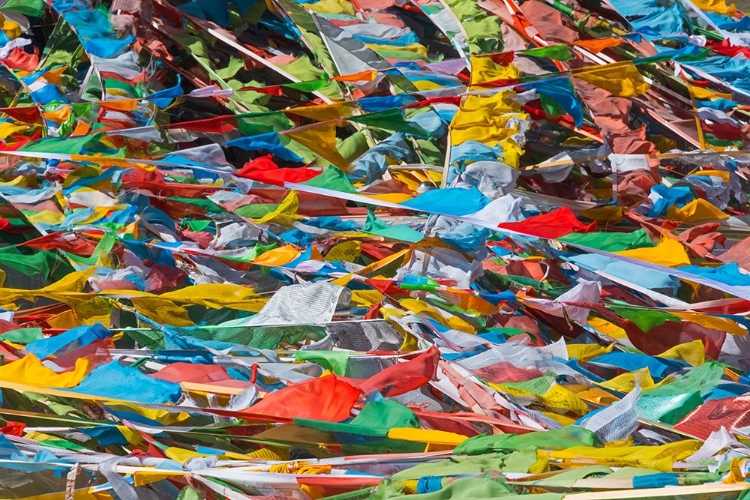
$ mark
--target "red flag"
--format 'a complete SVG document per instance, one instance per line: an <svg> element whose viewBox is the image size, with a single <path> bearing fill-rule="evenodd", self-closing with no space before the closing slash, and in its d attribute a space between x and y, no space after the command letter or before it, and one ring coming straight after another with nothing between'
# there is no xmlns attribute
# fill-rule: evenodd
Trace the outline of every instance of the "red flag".
<svg viewBox="0 0 750 500"><path fill-rule="evenodd" d="M674 426L676 430L689 433L700 439L707 439L711 433L723 427L730 431L738 428L745 427L750 424L750 399L746 395L735 398L710 399L694 410Z"/></svg>
<svg viewBox="0 0 750 500"><path fill-rule="evenodd" d="M501 223L498 227L502 229L507 229L524 234L545 238L558 238L574 232L581 233L585 233L594 230L596 226L596 222L586 225L580 222L572 211L567 207L562 207L547 213L530 217L523 221L519 222Z"/></svg>
<svg viewBox="0 0 750 500"><path fill-rule="evenodd" d="M292 385L270 394L247 410L248 413L284 419L301 418L330 421L341 421L349 417L351 410L361 395L361 391L340 377L329 375L323 377Z"/></svg>
<svg viewBox="0 0 750 500"><path fill-rule="evenodd" d="M27 107L3 108L0 111L1 111L14 119L14 120L26 123L35 123L41 119L41 114L39 110L36 106L29 106Z"/></svg>
<svg viewBox="0 0 750 500"><path fill-rule="evenodd" d="M321 174L322 170L303 167L301 168L281 168L271 160L271 155L261 157L257 158L245 164L243 168L236 174L237 176L250 179L272 185L283 186L285 182L299 183L307 181Z"/></svg>
<svg viewBox="0 0 750 500"><path fill-rule="evenodd" d="M171 128L182 128L188 130L199 132L216 133L220 133L225 134L238 129L238 125L236 117L232 116L221 116L212 118L175 123L168 126Z"/></svg>
<svg viewBox="0 0 750 500"><path fill-rule="evenodd" d="M9 68L31 72L35 70L38 65L39 61L38 51L36 49L33 54L29 54L19 47L14 47L3 61Z"/></svg>
<svg viewBox="0 0 750 500"><path fill-rule="evenodd" d="M419 388L431 381L435 377L440 355L439 349L434 346L410 360L390 366L370 378L362 380L348 379L351 384L357 386L365 395L376 391L381 392L384 397L391 397L400 395Z"/></svg>

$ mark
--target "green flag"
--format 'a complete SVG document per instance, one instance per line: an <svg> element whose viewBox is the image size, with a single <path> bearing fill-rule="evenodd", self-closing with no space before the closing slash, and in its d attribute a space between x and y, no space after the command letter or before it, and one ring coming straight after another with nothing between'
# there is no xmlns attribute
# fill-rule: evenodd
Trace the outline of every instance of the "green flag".
<svg viewBox="0 0 750 500"><path fill-rule="evenodd" d="M620 316L634 323L638 328L647 333L654 327L659 326L668 321L679 322L681 318L668 313L652 309L627 306L613 305L608 307Z"/></svg>
<svg viewBox="0 0 750 500"><path fill-rule="evenodd" d="M573 59L573 57L568 46L566 45L551 45L553 46L541 47L518 52L526 56L548 58L563 61L567 61Z"/></svg>
<svg viewBox="0 0 750 500"><path fill-rule="evenodd" d="M27 16L34 17L41 17L41 16L46 5L43 0L9 0L2 5L1 9L10 11Z"/></svg>

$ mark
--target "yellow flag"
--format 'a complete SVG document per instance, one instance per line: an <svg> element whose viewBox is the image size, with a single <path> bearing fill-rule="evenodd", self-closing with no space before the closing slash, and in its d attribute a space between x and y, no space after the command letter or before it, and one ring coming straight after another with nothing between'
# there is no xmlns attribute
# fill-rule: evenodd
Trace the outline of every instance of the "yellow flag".
<svg viewBox="0 0 750 500"><path fill-rule="evenodd" d="M658 357L664 358L681 360L686 362L692 366L697 366L703 364L705 361L705 349L702 341L698 339L693 341L677 345L658 355Z"/></svg>
<svg viewBox="0 0 750 500"><path fill-rule="evenodd" d="M736 322L729 319L711 315L691 312L681 312L677 311L670 313L685 320L707 328L723 331L733 335L747 335L748 331L741 326Z"/></svg>
<svg viewBox="0 0 750 500"><path fill-rule="evenodd" d="M21 26L16 22L5 18L4 16L0 15L0 17L2 20L2 25L1 29L10 40L20 37L21 33Z"/></svg>
<svg viewBox="0 0 750 500"><path fill-rule="evenodd" d="M214 309L227 308L252 312L258 312L269 299L257 295L252 288L226 283L224 284L201 284L162 294L159 298L176 302L187 303L191 305L199 305Z"/></svg>
<svg viewBox="0 0 750 500"><path fill-rule="evenodd" d="M398 47L398 51L407 51L412 52L418 55L423 57L427 57L428 53L427 47L419 43L413 43L408 45ZM366 43L367 47L374 51L390 51L394 49L394 46ZM316 4L310 4L313 5L318 5Z"/></svg>
<svg viewBox="0 0 750 500"><path fill-rule="evenodd" d="M114 411L125 412L129 412L137 414L166 426L176 425L190 418L190 414L183 412L178 412L144 407L136 403L131 403L120 401L109 401L106 406Z"/></svg>
<svg viewBox="0 0 750 500"><path fill-rule="evenodd" d="M609 405L619 400L609 392L597 387L593 387L577 393L575 394L582 400L600 405Z"/></svg>
<svg viewBox="0 0 750 500"><path fill-rule="evenodd" d="M635 66L630 62L624 62L589 68L574 73L574 76L595 86L606 90L615 96L622 97L635 97L647 92L650 86L644 79Z"/></svg>
<svg viewBox="0 0 750 500"><path fill-rule="evenodd" d="M335 245L326 255L324 259L329 262L334 261L355 262L360 255L362 244L359 240L347 240Z"/></svg>
<svg viewBox="0 0 750 500"><path fill-rule="evenodd" d="M605 347L597 344L567 344L566 347L569 358L574 358L583 363L600 355L611 352L615 344L611 344Z"/></svg>
<svg viewBox="0 0 750 500"><path fill-rule="evenodd" d="M650 371L647 367L630 372L626 372L611 379L597 384L598 386L621 393L628 393L635 388L636 384L643 390L648 390L655 387L655 383L650 373Z"/></svg>
<svg viewBox="0 0 750 500"><path fill-rule="evenodd" d="M627 337L625 330L615 324L600 318L594 316L590 316L588 322L590 326L599 332L610 336L616 338L622 339Z"/></svg>
<svg viewBox="0 0 750 500"><path fill-rule="evenodd" d="M451 432L438 430L424 429L406 428L394 427L388 433L388 438L392 439L443 445L449 445L454 447L466 440L469 437Z"/></svg>
<svg viewBox="0 0 750 500"><path fill-rule="evenodd" d="M584 446L574 447L563 450L539 450L552 459L580 461L582 459L588 459L596 463L612 466L650 468L665 472L672 472L673 463L683 460L693 454L701 447L702 443L698 441L686 440L658 446L627 446L599 448Z"/></svg>
<svg viewBox="0 0 750 500"><path fill-rule="evenodd" d="M286 135L316 153L321 157L342 170L346 170L349 164L347 160L341 156L337 149L336 136L336 124L329 124L325 126L313 128L297 132L291 132Z"/></svg>
<svg viewBox="0 0 750 500"><path fill-rule="evenodd" d="M95 270L94 268L78 271L68 274L63 278L56 282L41 289L41 291L45 293L56 292L82 292L88 281L88 278L92 276Z"/></svg>
<svg viewBox="0 0 750 500"><path fill-rule="evenodd" d="M681 208L677 208L673 206L669 207L667 214L668 219L691 223L698 223L725 219L730 216L706 200L699 198L692 201Z"/></svg>
<svg viewBox="0 0 750 500"><path fill-rule="evenodd" d="M155 297L147 297L131 298L132 303L140 314L160 324L175 326L193 326L194 322L189 317L187 312L184 308L177 306L174 302L154 296Z"/></svg>
<svg viewBox="0 0 750 500"><path fill-rule="evenodd" d="M732 99L732 93L720 93L701 87L691 85L687 84L690 92L695 99L702 99L700 100L719 98Z"/></svg>
<svg viewBox="0 0 750 500"><path fill-rule="evenodd" d="M307 4L306 7L316 12L324 14L342 14L351 16L355 16L354 8L351 2L344 0L322 0L313 4Z"/></svg>
<svg viewBox="0 0 750 500"><path fill-rule="evenodd" d="M24 123L18 124L11 122L4 122L0 124L0 140L3 140L15 134L24 133L29 126L29 125Z"/></svg>
<svg viewBox="0 0 750 500"><path fill-rule="evenodd" d="M182 464L186 463L189 459L205 457L210 455L200 453L182 448L176 447L170 447L165 450L165 455L169 458L176 461L180 462Z"/></svg>
<svg viewBox="0 0 750 500"><path fill-rule="evenodd" d="M513 80L518 79L521 75L520 71L513 64L503 65L495 63L491 56L471 56L471 85L501 80Z"/></svg>
<svg viewBox="0 0 750 500"><path fill-rule="evenodd" d="M98 322L104 325L109 325L111 321L111 308L109 303L101 297L92 296L91 299L82 301L71 306L77 321L76 327L78 323L85 325L92 325Z"/></svg>
<svg viewBox="0 0 750 500"><path fill-rule="evenodd" d="M252 219L254 223L261 224L272 222L281 225L290 226L298 218L296 214L299 207L298 197L296 191L290 191L290 192L279 205L275 210L257 219Z"/></svg>
<svg viewBox="0 0 750 500"><path fill-rule="evenodd" d="M571 412L581 416L587 414L589 409L585 402L578 396L570 390L563 386L555 383L550 388L541 398L547 408L553 411L564 412L564 413Z"/></svg>
<svg viewBox="0 0 750 500"><path fill-rule="evenodd" d="M281 111L286 114L291 114L309 118L316 121L322 122L342 118L353 116L354 105L350 102L342 102L340 103L326 104L322 105L297 107Z"/></svg>
<svg viewBox="0 0 750 500"><path fill-rule="evenodd" d="M134 482L134 486L141 487L166 479L175 478L189 474L189 472L180 470L167 470L154 468L153 470L139 470L133 473Z"/></svg>
<svg viewBox="0 0 750 500"><path fill-rule="evenodd" d="M661 240L659 244L654 247L636 249L614 252L619 255L668 267L673 267L690 265L690 260L684 246L675 238L668 236Z"/></svg>
<svg viewBox="0 0 750 500"><path fill-rule="evenodd" d="M265 252L251 262L254 264L269 267L282 266L296 259L300 255L300 251L291 245L285 245Z"/></svg>
<svg viewBox="0 0 750 500"><path fill-rule="evenodd" d="M721 14L727 14L731 16L736 10L735 4L730 4L728 7L725 0L692 0L692 3L701 9L701 10L715 12Z"/></svg>
<svg viewBox="0 0 750 500"><path fill-rule="evenodd" d="M61 124L69 118L71 114L71 106L65 105L54 111L42 111L45 120L52 121L57 124Z"/></svg>
<svg viewBox="0 0 750 500"><path fill-rule="evenodd" d="M476 330L472 325L461 318L434 307L426 302L416 299L408 298L400 301L400 305L406 309L416 314L427 316L450 328L464 332L473 334Z"/></svg>
<svg viewBox="0 0 750 500"><path fill-rule="evenodd" d="M69 372L57 373L46 366L33 354L28 354L19 360L2 366L0 366L0 380L15 382L23 381L24 384L39 387L62 388L71 388L77 386L81 382L88 372L91 366L91 361L87 358L80 358L76 360L74 370Z"/></svg>

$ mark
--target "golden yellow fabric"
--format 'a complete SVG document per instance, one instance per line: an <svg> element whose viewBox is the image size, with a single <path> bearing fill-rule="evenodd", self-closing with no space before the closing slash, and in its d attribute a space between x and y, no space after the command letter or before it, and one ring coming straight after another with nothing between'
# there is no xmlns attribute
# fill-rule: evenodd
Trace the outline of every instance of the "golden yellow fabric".
<svg viewBox="0 0 750 500"><path fill-rule="evenodd" d="M199 305L214 309L228 308L238 310L253 312L258 312L269 298L257 295L252 288L234 284L224 283L222 284L200 284L187 287L160 295L159 298L192 305Z"/></svg>
<svg viewBox="0 0 750 500"><path fill-rule="evenodd" d="M413 53L426 58L428 53L427 47L419 43L413 43L408 45L395 47L397 46L374 44L366 43L368 44L364 44L369 48L374 51L385 51L390 52L394 50L414 52ZM317 4L309 4L312 5L319 5Z"/></svg>
<svg viewBox="0 0 750 500"><path fill-rule="evenodd" d="M268 471L273 473L288 474L311 475L318 474L330 474L332 469L331 464L312 464L305 462L299 462L295 461L290 463L289 462L271 465Z"/></svg>
<svg viewBox="0 0 750 500"><path fill-rule="evenodd" d="M71 305L74 315L76 324L92 325L98 322L105 325L110 324L111 318L111 308L110 303L101 297L92 296L91 299L78 302Z"/></svg>
<svg viewBox="0 0 750 500"><path fill-rule="evenodd" d="M705 361L705 349L702 341L698 339L690 342L677 345L658 355L658 357L681 360L684 361L693 366L697 366L703 364Z"/></svg>
<svg viewBox="0 0 750 500"><path fill-rule="evenodd" d="M630 372L626 372L611 379L597 384L598 386L615 391L623 393L627 393L635 388L636 384L640 386L642 390L648 390L657 387L647 367Z"/></svg>
<svg viewBox="0 0 750 500"><path fill-rule="evenodd" d="M337 150L336 133L336 124L329 124L324 126L286 134L290 138L303 145L340 169L346 170L349 163Z"/></svg>
<svg viewBox="0 0 750 500"><path fill-rule="evenodd" d="M462 121L455 124L451 132L451 140L453 145L457 145L470 140L477 141L486 144L500 143L510 139L514 135L521 132L520 125L521 121L528 120L529 116L523 113L507 113L495 116L491 115L487 115L488 111L475 111L468 113L463 113L460 118ZM478 120L483 119L485 123Z"/></svg>
<svg viewBox="0 0 750 500"><path fill-rule="evenodd" d="M157 295L146 292L130 290L105 290L98 295L130 299L146 308L163 307L177 307L175 302L183 303L191 305L199 305L214 309L227 308L252 312L258 312L267 301L267 297L257 295L252 288L226 283L224 284L202 284L190 286L175 291Z"/></svg>
<svg viewBox="0 0 750 500"><path fill-rule="evenodd" d="M44 111L43 114L45 120L52 121L58 124L60 124L69 118L71 114L71 106L65 105L54 111Z"/></svg>
<svg viewBox="0 0 750 500"><path fill-rule="evenodd" d="M349 102L337 103L312 106L296 107L281 111L286 114L292 114L308 118L317 121L327 121L345 117L349 117L353 115L354 106Z"/></svg>
<svg viewBox="0 0 750 500"><path fill-rule="evenodd" d="M159 422L166 426L175 425L186 420L191 417L188 413L184 412L147 408L134 403L120 402L108 402L106 406L116 412L125 412L138 414L151 420Z"/></svg>
<svg viewBox="0 0 750 500"><path fill-rule="evenodd" d="M27 219L33 224L47 224L58 225L62 223L64 219L64 215L60 213L55 212L48 210L44 210L29 214L25 214Z"/></svg>
<svg viewBox="0 0 750 500"><path fill-rule="evenodd" d="M245 456L240 455L236 457L241 460L245 460L248 456L253 459L270 460L284 460L288 459L288 452L283 455L279 453L277 449L273 448L266 447L249 453Z"/></svg>
<svg viewBox="0 0 750 500"><path fill-rule="evenodd" d="M556 413L548 411L542 411L542 413L549 418L559 423L564 426L569 425L574 425L577 419Z"/></svg>
<svg viewBox="0 0 750 500"><path fill-rule="evenodd" d="M621 339L627 337L625 330L615 324L601 318L593 316L590 316L588 320L588 324L597 331L615 338Z"/></svg>
<svg viewBox="0 0 750 500"><path fill-rule="evenodd" d="M677 220L682 222L697 223L726 219L730 216L706 200L699 198L687 204L681 208L677 208L673 206L669 207L667 214L667 219Z"/></svg>
<svg viewBox="0 0 750 500"><path fill-rule="evenodd" d="M577 211L577 215L599 222L609 222L616 223L623 219L623 207L607 205L609 206L606 206Z"/></svg>
<svg viewBox="0 0 750 500"><path fill-rule="evenodd" d="M21 36L21 26L17 22L7 19L0 13L0 21L2 24L1 29L11 41Z"/></svg>
<svg viewBox="0 0 750 500"><path fill-rule="evenodd" d="M390 429L387 436L391 439L434 444L456 446L465 441L469 437L462 435L445 431L424 429L406 428L397 428Z"/></svg>
<svg viewBox="0 0 750 500"><path fill-rule="evenodd" d="M497 313L499 309L499 305L495 305L477 295L461 290L448 289L444 291L439 292L441 296L466 311L473 314L491 315Z"/></svg>
<svg viewBox="0 0 750 500"><path fill-rule="evenodd" d="M729 319L711 315L691 312L674 312L670 311L670 313L683 319L690 322L695 323L701 326L726 332L733 335L747 335L748 331L736 322Z"/></svg>
<svg viewBox="0 0 750 500"><path fill-rule="evenodd" d="M571 412L580 416L587 414L589 409L585 402L578 396L567 388L558 384L554 384L541 398L547 408L554 411Z"/></svg>
<svg viewBox="0 0 750 500"><path fill-rule="evenodd" d="M450 328L472 334L476 332L475 328L469 323L459 317L438 309L427 303L418 299L408 298L400 301L401 306L413 313L421 315L427 316Z"/></svg>
<svg viewBox="0 0 750 500"><path fill-rule="evenodd" d="M26 124L18 124L11 122L4 122L0 124L0 139L2 140L6 139L12 135L19 134L23 134L27 129L30 126Z"/></svg>
<svg viewBox="0 0 750 500"><path fill-rule="evenodd" d="M369 307L376 303L378 303L382 300L383 294L376 290L352 290L352 294L351 305L359 307Z"/></svg>
<svg viewBox="0 0 750 500"><path fill-rule="evenodd" d="M252 219L256 224L262 224L271 222L289 227L298 218L296 214L299 207L298 197L296 191L290 191L290 192L279 205L276 209L260 218Z"/></svg>
<svg viewBox="0 0 750 500"><path fill-rule="evenodd" d="M354 9L352 3L345 0L322 0L313 4L307 4L305 7L316 12L324 14L345 14L351 16L355 15Z"/></svg>
<svg viewBox="0 0 750 500"><path fill-rule="evenodd" d="M471 56L471 85L501 80L514 80L520 78L521 74L517 67L512 64L505 66L495 63L490 56Z"/></svg>
<svg viewBox="0 0 750 500"><path fill-rule="evenodd" d="M176 470L152 469L154 470L143 470L137 471L133 474L134 486L139 487L145 486L163 480L183 476L189 474L189 472Z"/></svg>
<svg viewBox="0 0 750 500"><path fill-rule="evenodd" d="M49 368L42 364L41 360L32 354L28 354L19 360L0 366L0 380L15 382L22 381L26 384L38 387L65 388L71 388L77 386L87 374L91 366L91 361L87 358L81 358L77 359L73 370L68 372L60 373L56 373Z"/></svg>
<svg viewBox="0 0 750 500"><path fill-rule="evenodd" d="M514 168L518 168L523 149L514 141L513 136L521 132L524 123L530 119L529 115L523 112L520 104L512 99L515 93L508 91L501 91L489 96L470 95L464 99L451 124L450 140L452 145L458 145L470 140L480 142L494 147L499 146L502 150L502 157L503 161Z"/></svg>
<svg viewBox="0 0 750 500"><path fill-rule="evenodd" d="M48 319L47 322L51 328L70 329L79 326L76 320L75 315L72 310L69 310L54 316Z"/></svg>
<svg viewBox="0 0 750 500"><path fill-rule="evenodd" d="M702 443L691 440L685 440L658 446L633 446L597 448L585 446L574 447L563 450L539 450L539 455L547 455L550 459L567 460L573 460L588 459L600 464L624 467L628 466L650 468L665 472L671 472L673 463L685 459L697 451Z"/></svg>
<svg viewBox="0 0 750 500"><path fill-rule="evenodd" d="M695 99L702 99L700 100L708 99L721 98L732 99L732 94L728 93L721 93L708 89L701 87L695 86L688 84L688 88L690 92Z"/></svg>
<svg viewBox="0 0 750 500"><path fill-rule="evenodd" d="M606 90L615 96L622 97L636 97L644 93L649 90L650 86L644 79L635 66L629 61L601 66L597 66L574 72L574 76L593 85Z"/></svg>
<svg viewBox="0 0 750 500"><path fill-rule="evenodd" d="M9 288L0 288L0 295L3 301L13 302L22 298L44 297L71 305L91 299L92 295L87 293L82 292L86 284L88 279L96 269L92 268L87 270L74 272L67 275L59 281L38 290L29 290Z"/></svg>
<svg viewBox="0 0 750 500"><path fill-rule="evenodd" d="M269 267L280 266L284 265L296 259L300 253L296 248L290 245L286 245L265 252L261 255L252 261L255 264Z"/></svg>
<svg viewBox="0 0 750 500"><path fill-rule="evenodd" d="M722 14L733 15L736 10L735 4L731 4L728 6L725 0L692 0L692 3L702 10L714 12Z"/></svg>
<svg viewBox="0 0 750 500"><path fill-rule="evenodd" d="M337 244L329 250L324 259L329 262L334 261L353 262L360 256L362 244L361 241L355 240L348 240Z"/></svg>
<svg viewBox="0 0 750 500"><path fill-rule="evenodd" d="M194 322L190 318L186 310L171 301L162 299L158 297L142 297L130 299L138 312L144 316L160 324L175 326L193 326Z"/></svg>
<svg viewBox="0 0 750 500"><path fill-rule="evenodd" d="M611 344L607 346L601 346L597 344L567 344L566 347L569 358L575 358L580 362L585 362L598 356L612 351L614 344Z"/></svg>
<svg viewBox="0 0 750 500"><path fill-rule="evenodd" d="M601 405L610 405L619 399L610 393L602 389L595 387L593 387L586 390L582 391L576 393L578 397L585 401Z"/></svg>
<svg viewBox="0 0 750 500"><path fill-rule="evenodd" d="M184 464L188 461L194 458L198 458L210 456L211 455L199 453L194 451L181 448L177 447L170 447L165 450L165 455L169 458L178 462Z"/></svg>
<svg viewBox="0 0 750 500"><path fill-rule="evenodd" d="M53 84L58 85L62 85L62 75L68 68L68 66L63 66L45 71L43 75L44 79ZM65 107L71 107L66 104Z"/></svg>
<svg viewBox="0 0 750 500"><path fill-rule="evenodd" d="M615 252L616 254L635 259L640 260L667 267L673 267L690 265L690 259L683 245L676 239L670 236L666 236L656 246Z"/></svg>
<svg viewBox="0 0 750 500"><path fill-rule="evenodd" d="M501 393L516 397L530 397L539 401L545 405L548 410L557 413L566 413L571 412L579 416L586 414L589 410L587 405L583 400L570 390L556 383L553 384L543 395L535 394L531 392L517 387L513 387L505 384L499 384L488 382L487 385Z"/></svg>

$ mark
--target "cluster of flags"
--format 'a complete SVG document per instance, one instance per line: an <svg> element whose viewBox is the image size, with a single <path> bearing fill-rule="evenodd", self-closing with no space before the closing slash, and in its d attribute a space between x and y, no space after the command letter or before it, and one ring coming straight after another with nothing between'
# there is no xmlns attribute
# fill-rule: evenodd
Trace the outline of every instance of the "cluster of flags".
<svg viewBox="0 0 750 500"><path fill-rule="evenodd" d="M748 498L750 420L750 224L747 193L750 188L750 18L723 0L110 0L4 0L0 10L0 498L50 499L424 499Z"/></svg>

